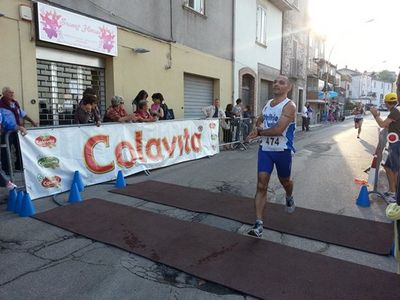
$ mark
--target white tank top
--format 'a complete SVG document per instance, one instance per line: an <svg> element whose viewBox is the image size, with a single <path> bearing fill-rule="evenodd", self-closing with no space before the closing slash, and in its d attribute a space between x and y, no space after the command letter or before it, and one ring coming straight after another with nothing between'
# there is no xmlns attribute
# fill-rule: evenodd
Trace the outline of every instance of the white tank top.
<svg viewBox="0 0 400 300"><path fill-rule="evenodd" d="M262 136L262 140L261 145L263 151L285 151L283 150L288 149L295 153L294 142L294 134L296 126L295 122L291 122L287 128L283 132L281 136ZM287 98L276 105L272 107L271 106L272 99L268 101L264 108L263 107L262 114L264 119L263 126L266 129L275 127L282 114L283 109L285 105L291 101L291 100Z"/></svg>

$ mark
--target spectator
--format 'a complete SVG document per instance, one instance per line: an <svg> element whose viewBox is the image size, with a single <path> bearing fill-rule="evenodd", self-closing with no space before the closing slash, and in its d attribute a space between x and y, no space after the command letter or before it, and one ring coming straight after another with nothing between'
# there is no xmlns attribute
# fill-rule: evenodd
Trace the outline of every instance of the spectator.
<svg viewBox="0 0 400 300"><path fill-rule="evenodd" d="M148 94L145 90L141 90L133 100L132 103L132 108L134 113L137 111L139 102L143 100L147 100L148 96Z"/></svg>
<svg viewBox="0 0 400 300"><path fill-rule="evenodd" d="M236 105L233 108L233 113L234 113L236 117L241 118L243 117L242 100L239 97L236 101Z"/></svg>
<svg viewBox="0 0 400 300"><path fill-rule="evenodd" d="M93 107L93 114L91 114L90 118L89 123L95 123L96 120L101 120L101 115L100 111L98 107L98 97L97 93L94 88L89 87L85 89L82 96L83 98L88 95L92 95L96 97L97 100ZM82 99L79 104L79 106L82 102Z"/></svg>
<svg viewBox="0 0 400 300"><path fill-rule="evenodd" d="M1 138L1 144L5 144L5 133L11 131L9 138L10 148L12 144L15 149L17 158L14 166L16 170L22 170L22 164L21 151L18 139L18 136L16 131L20 131L24 135L26 134L26 130L23 126L23 119L28 120L35 128L38 124L30 118L25 111L21 109L18 102L14 98L14 91L9 87L4 87L2 90L3 97L0 100L0 110L2 131ZM1 148L1 159L2 169L8 174L9 174L11 166L9 166L8 161L7 152L5 148Z"/></svg>
<svg viewBox="0 0 400 300"><path fill-rule="evenodd" d="M224 145L224 150L229 150L233 149L232 144L232 132L231 125L235 117L233 113L233 105L231 104L227 104L225 114L226 118L224 121L225 124L221 124L223 131L223 142L227 144L228 145Z"/></svg>
<svg viewBox="0 0 400 300"><path fill-rule="evenodd" d="M243 138L245 141L252 128L252 122L253 116L252 114L250 105L248 105L244 108L243 113L243 120L244 126L243 128L245 131L243 135Z"/></svg>
<svg viewBox="0 0 400 300"><path fill-rule="evenodd" d="M173 112L171 108L170 110L165 102L163 95L160 93L156 93L151 97L154 97L159 98L161 102L160 107L162 108L164 116L160 119L163 120L170 120L175 118Z"/></svg>
<svg viewBox="0 0 400 300"><path fill-rule="evenodd" d="M96 96L91 94L86 94L83 98L77 108L75 114L75 123L78 124L89 124L95 122L98 127L101 123L98 115L94 113L94 110L96 106L97 102L97 98Z"/></svg>
<svg viewBox="0 0 400 300"><path fill-rule="evenodd" d="M202 108L202 111L206 117L207 118L225 118L225 113L220 108L220 100L216 98L214 101L213 105L212 105Z"/></svg>
<svg viewBox="0 0 400 300"><path fill-rule="evenodd" d="M379 111L373 106L370 110L380 128L388 128L388 142L389 140L388 155L384 167L387 177L389 185L389 192L384 193L386 201L394 203L399 199L399 195L396 195L396 189L399 194L399 187L397 186L400 166L400 139L399 141L400 133L400 109L398 105L397 93L389 93L384 96L384 101L389 110L389 114L385 120L381 119Z"/></svg>
<svg viewBox="0 0 400 300"><path fill-rule="evenodd" d="M151 114L156 117L160 120L163 120L164 118L164 111L161 106L161 101L162 95L159 93L155 93L152 95L152 99L153 103L150 110Z"/></svg>
<svg viewBox="0 0 400 300"><path fill-rule="evenodd" d="M302 131L304 131L308 128L307 123L307 107L304 105L302 108Z"/></svg>
<svg viewBox="0 0 400 300"><path fill-rule="evenodd" d="M127 122L136 121L136 118L134 118L133 114L129 116L124 107L124 100L122 97L118 96L113 96L111 100L111 106L108 107L104 116L103 122Z"/></svg>
<svg viewBox="0 0 400 300"><path fill-rule="evenodd" d="M153 122L157 121L157 118L152 116L149 112L147 100L142 100L138 102L137 109L135 113L135 117L136 117L138 122Z"/></svg>

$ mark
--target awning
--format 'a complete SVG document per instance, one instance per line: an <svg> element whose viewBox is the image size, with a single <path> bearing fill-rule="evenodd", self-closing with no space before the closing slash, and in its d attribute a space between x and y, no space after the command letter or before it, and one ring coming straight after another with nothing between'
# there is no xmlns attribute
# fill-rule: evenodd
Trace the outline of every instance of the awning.
<svg viewBox="0 0 400 300"><path fill-rule="evenodd" d="M323 100L306 100L306 103L312 103L325 104L325 101Z"/></svg>
<svg viewBox="0 0 400 300"><path fill-rule="evenodd" d="M327 95L327 99L335 98L338 97L338 93L334 91L328 91ZM323 91L319 91L319 96L318 94L319 99L325 99L325 93Z"/></svg>

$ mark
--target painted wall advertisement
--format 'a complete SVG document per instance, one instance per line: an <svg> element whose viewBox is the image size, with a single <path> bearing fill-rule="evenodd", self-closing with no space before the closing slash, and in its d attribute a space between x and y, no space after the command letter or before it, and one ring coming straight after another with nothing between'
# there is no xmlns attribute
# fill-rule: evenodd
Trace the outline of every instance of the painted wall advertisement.
<svg viewBox="0 0 400 300"><path fill-rule="evenodd" d="M113 56L117 56L117 27L113 25L64 10L38 2L37 4L38 30L40 40L87 50L105 54Z"/></svg>
<svg viewBox="0 0 400 300"><path fill-rule="evenodd" d="M79 171L86 186L109 181L116 179L118 171L121 170L125 176L156 168L164 167L178 163L213 155L219 152L219 146L218 131L219 127L218 120L186 120L169 122L117 124L108 124L98 127L92 126L37 129L31 129L25 137L19 136L22 152L26 189L34 199L59 193L70 190L73 179L74 172Z"/></svg>

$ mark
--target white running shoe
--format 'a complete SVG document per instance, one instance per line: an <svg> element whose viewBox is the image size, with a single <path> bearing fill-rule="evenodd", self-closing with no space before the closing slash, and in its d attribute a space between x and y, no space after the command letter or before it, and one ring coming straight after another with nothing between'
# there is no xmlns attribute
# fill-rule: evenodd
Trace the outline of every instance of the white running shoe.
<svg viewBox="0 0 400 300"><path fill-rule="evenodd" d="M295 211L295 203L293 197L293 196L288 197L290 198L286 197L286 206L285 208L286 212L291 214L292 213Z"/></svg>

